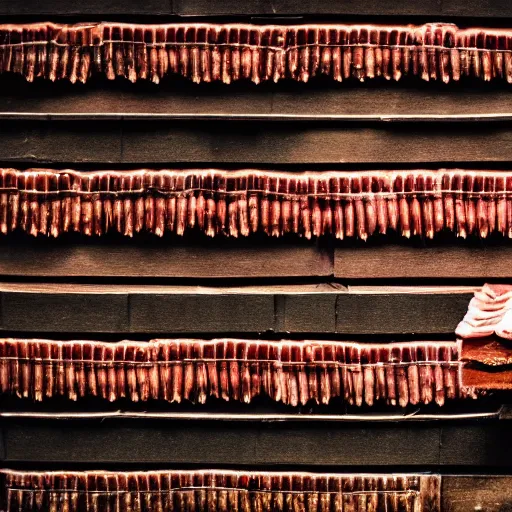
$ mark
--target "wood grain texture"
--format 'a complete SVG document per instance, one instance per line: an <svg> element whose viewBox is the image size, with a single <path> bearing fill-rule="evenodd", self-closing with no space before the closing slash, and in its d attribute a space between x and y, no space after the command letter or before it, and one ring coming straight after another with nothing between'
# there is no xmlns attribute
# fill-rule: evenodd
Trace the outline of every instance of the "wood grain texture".
<svg viewBox="0 0 512 512"><path fill-rule="evenodd" d="M476 475L474 476L451 476L443 477L442 482L442 499L443 505L442 510L448 512L465 512L469 510L480 510L488 512L504 512L512 509L512 477L508 476L496 476Z"/></svg>
<svg viewBox="0 0 512 512"><path fill-rule="evenodd" d="M464 314L474 291L470 288L446 288L416 289L399 288L344 289L338 285L320 285L252 287L248 286L219 288L209 287L147 286L95 285L3 284L0 291L1 309L0 330L21 332L102 333L133 333L167 335L173 333L263 333L267 331L279 333L336 333L345 335L414 334L441 334L452 336L456 326Z"/></svg>
<svg viewBox="0 0 512 512"><path fill-rule="evenodd" d="M338 295L336 309L336 332L351 334L377 335L389 333L402 334L446 334L452 336L459 321L463 318L472 295L470 290L451 293L444 293L434 290L427 293L421 293L421 287L416 288L416 293L387 293L385 289L381 290L377 287L360 294L354 288L350 288L351 292Z"/></svg>
<svg viewBox="0 0 512 512"><path fill-rule="evenodd" d="M0 0L0 15L17 16L27 15L38 16L71 16L75 15L86 16L116 15L124 18L136 15L161 16L168 16L172 14L205 16L218 15L297 15L318 14L383 16L437 16L508 17L512 16L508 0L488 0L484 2L473 0L462 3L456 0L402 0L390 3L377 0L347 0L343 2L331 2L324 0L248 0L242 4L233 0L152 0L142 3L135 0L116 0L106 3L99 0L92 0L85 3L79 0L70 0L66 2L55 0L14 2L7 0Z"/></svg>
<svg viewBox="0 0 512 512"><path fill-rule="evenodd" d="M184 121L177 123L158 121L147 123L132 121L84 121L79 122L11 121L0 125L0 135L4 143L0 146L0 161L14 166L25 165L92 165L100 162L104 166L124 165L131 166L145 165L168 166L170 162L178 162L188 165L270 165L301 164L312 166L320 164L338 165L343 164L370 165L431 163L457 166L467 163L483 165L487 162L508 162L512 160L512 130L509 125L500 123L479 123L478 128L469 123L424 124L393 123L376 125L353 123L335 126L329 123L303 124L298 123L232 122L200 122Z"/></svg>
<svg viewBox="0 0 512 512"><path fill-rule="evenodd" d="M333 250L320 247L316 244L288 241L283 243L257 237L250 240L230 241L225 240L215 241L201 237L185 244L181 239L166 239L148 238L129 240L118 239L94 240L80 240L68 243L51 240L25 239L0 245L0 275L8 276L69 277L183 278L249 278L324 277L333 276Z"/></svg>
<svg viewBox="0 0 512 512"><path fill-rule="evenodd" d="M80 17L104 15L138 15L142 14L159 15L168 15L173 13L172 0L149 0L142 3L136 0L114 0L107 2L100 0L89 0L85 2L82 0L73 0L69 1L57 0L25 0L18 2L11 2L8 0L0 0L0 15L5 16L45 16L49 17L60 16Z"/></svg>
<svg viewBox="0 0 512 512"><path fill-rule="evenodd" d="M287 422L232 422L125 420L66 421L3 419L3 431L4 463L11 464L38 461L40 467L53 463L60 465L59 469L72 464L158 464L173 468L185 464L198 466L223 465L234 469L239 466L264 467L275 465L312 468L330 466L341 472L344 467L357 468L364 472L376 467L381 472L389 472L396 466L425 471L440 470L444 464L465 472L481 465L506 470L510 461L509 425L505 422L458 423L448 427L438 422L419 423L413 427L406 423L395 423L366 425L362 423L333 425L314 421L298 424ZM239 449L242 435L244 450ZM457 508L465 511L473 509Z"/></svg>
<svg viewBox="0 0 512 512"><path fill-rule="evenodd" d="M423 278L442 279L446 278L475 279L508 279L512 277L512 255L510 244L494 245L488 245L465 243L450 244L427 247L421 247L419 240L416 247L411 244L392 245L382 244L360 244L356 247L344 247L335 249L334 276L340 279L370 279Z"/></svg>
<svg viewBox="0 0 512 512"><path fill-rule="evenodd" d="M299 2L295 0L251 0L242 6L233 0L219 0L212 2L205 0L174 0L175 9L179 14L190 15L199 13L213 15L244 14L286 15L293 14L334 14L357 15L404 15L409 14L426 15L439 12L439 5L437 0L426 0L422 2L418 0L407 1L400 0L392 5L386 5L374 0L366 0L359 2L352 0L335 3L324 0L306 0Z"/></svg>
<svg viewBox="0 0 512 512"><path fill-rule="evenodd" d="M257 466L278 464L296 466L369 466L409 465L418 467L437 464L442 448L439 444L440 427L433 424L412 428L400 424L366 427L362 424L333 426L314 422L307 425L297 425L285 423L238 422L189 422L171 421L158 423L146 420L117 422L66 422L64 429L62 422L40 421L36 422L7 420L4 424L5 463L37 460L41 462L106 463L158 463L173 467L178 464L215 465L225 464L230 467L245 465ZM244 440L244 449L240 450L240 435ZM421 448L421 461L416 455ZM203 435L208 430L208 441Z"/></svg>
<svg viewBox="0 0 512 512"><path fill-rule="evenodd" d="M302 117L309 122L316 118L336 118L352 120L359 118L383 119L387 121L407 116L428 120L450 116L456 119L471 116L512 115L512 100L507 85L489 84L479 81L465 81L461 84L425 84L417 79L402 85L379 80L362 84L350 82L340 84L318 79L306 84L290 82L257 85L246 83L236 83L228 86L214 83L197 85L178 79L165 80L159 87L145 81L134 84L119 79L114 82L98 78L86 86L64 82L54 83L40 79L35 85L15 76L4 80L0 96L0 118L36 118L45 114L54 119L94 117L111 118L126 118L146 115L161 118L177 116L243 116L264 118L271 115L273 119L288 116Z"/></svg>

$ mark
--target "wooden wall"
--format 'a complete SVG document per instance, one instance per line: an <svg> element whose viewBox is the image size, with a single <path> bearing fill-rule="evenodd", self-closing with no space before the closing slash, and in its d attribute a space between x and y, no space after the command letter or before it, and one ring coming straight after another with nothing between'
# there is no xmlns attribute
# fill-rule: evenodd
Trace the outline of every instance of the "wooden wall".
<svg viewBox="0 0 512 512"><path fill-rule="evenodd" d="M442 239L433 242L375 239L366 244L256 237L245 240L210 240L200 237L174 238L33 240L22 236L0 242L0 331L6 336L121 339L171 335L361 339L451 339L475 288L488 280L510 281L512 274L511 246L498 238L489 241ZM0 98L0 162L3 166L74 168L194 167L295 169L416 168L460 167L505 169L512 160L512 102L508 86L470 82L445 86L422 84L336 85L321 82L308 84L204 86L168 81L160 86L92 81L88 86L37 82L31 86L13 77L3 77ZM328 468L343 472L355 469L430 471L443 474L443 511L507 510L511 503L509 478L481 476L510 472L509 420L497 413L506 396L482 407L492 418L479 420L446 418L420 422L395 417L380 421L303 422L176 420L120 418L103 420L3 418L0 424L0 461L8 467L186 467L190 466ZM7 20L58 19L110 19L164 21L188 15L234 17L261 22L270 16L296 16L295 20L328 19L414 22L452 20L462 25L486 24L512 26L512 3L506 0L348 0L340 3L324 0L223 0L24 1L0 0L0 16ZM428 410L436 415L459 411Z"/></svg>

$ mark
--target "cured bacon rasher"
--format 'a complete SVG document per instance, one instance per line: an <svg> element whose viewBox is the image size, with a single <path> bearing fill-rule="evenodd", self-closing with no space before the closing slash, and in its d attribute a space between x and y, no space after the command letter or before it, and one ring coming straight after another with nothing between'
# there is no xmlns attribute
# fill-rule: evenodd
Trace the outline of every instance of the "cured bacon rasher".
<svg viewBox="0 0 512 512"><path fill-rule="evenodd" d="M3 394L40 402L60 397L75 401L79 399L97 397L112 402L121 399L133 402L159 400L177 403L187 401L201 404L212 398L249 403L261 395L293 407L310 404L344 403L357 406L372 406L379 403L403 407L410 405L437 403L440 407L448 400L477 396L474 390L459 385L461 367L458 344L454 342L414 342L381 344L326 341L258 341L223 339L209 341L194 339L153 340L149 342L132 342L58 341L26 339L2 339L0 343L0 390Z"/></svg>
<svg viewBox="0 0 512 512"><path fill-rule="evenodd" d="M404 237L424 237L432 240L437 233L450 232L459 237L477 236L483 239L495 234L512 239L512 173L505 171L484 171L450 170L291 172L247 170L232 171L210 170L154 170L80 172L68 170L31 169L24 171L0 169L0 235L20 230L33 235L57 237L63 233L77 232L90 237L115 232L130 237L141 231L161 236L169 232L180 236L191 231L198 231L212 237L218 235L242 237L258 231L274 237L295 234L308 239L324 235L339 239L354 238L365 240L375 234L397 233Z"/></svg>
<svg viewBox="0 0 512 512"><path fill-rule="evenodd" d="M303 82L322 75L339 82L351 79L362 81L379 77L396 81L408 76L447 83L471 76L487 81L498 79L512 83L512 30L487 28L460 28L453 24L431 23L419 26L407 25L365 25L347 24L269 25L187 23L153 25L111 23L93 23L70 25L51 23L0 25L0 71L22 74L29 82L40 76L52 80L67 79L72 82L86 82L95 74L103 75L111 80L121 76L131 81L148 80L157 83L168 75L180 75L196 83L218 81L228 84L234 81L243 80L255 82L276 81L287 78Z"/></svg>
<svg viewBox="0 0 512 512"><path fill-rule="evenodd" d="M361 512L370 510L376 512L414 512L419 510L440 511L440 476L405 474L333 474L285 472L229 471L224 470L190 471L113 472L105 471L71 472L25 472L4 470L1 474L2 486L2 510L9 512L30 512L38 510L81 512L123 511L128 512L154 511L165 512L226 512L230 511L251 512L281 511L298 512Z"/></svg>

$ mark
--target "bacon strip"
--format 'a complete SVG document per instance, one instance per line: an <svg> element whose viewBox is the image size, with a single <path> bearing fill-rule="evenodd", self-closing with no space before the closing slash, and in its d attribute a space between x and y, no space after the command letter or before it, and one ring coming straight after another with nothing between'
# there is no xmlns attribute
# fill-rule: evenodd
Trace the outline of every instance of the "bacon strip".
<svg viewBox="0 0 512 512"><path fill-rule="evenodd" d="M154 340L147 342L125 341L121 343L8 339L0 341L0 383L3 394L40 401L51 399L55 394L74 400L97 396L112 402L125 397L133 402L153 400L180 402L184 399L202 404L211 399L249 403L263 395L294 407L309 404L329 404L334 399L341 399L351 405L386 403L404 407L409 404L430 403L435 398L439 402L441 392L448 399L458 398L459 363L457 343L421 342L375 344L311 341L253 342L241 340Z"/></svg>
<svg viewBox="0 0 512 512"><path fill-rule="evenodd" d="M411 74L426 81L459 81L461 77L474 76L484 81L505 80L512 84L512 33L510 29L475 28L461 29L452 24L432 23L418 26L408 25L301 25L295 26L273 25L266 26L237 24L186 24L146 25L109 22L71 25L51 23L39 23L19 25L0 25L1 71L21 74L31 83L36 76L53 80L87 81L93 74L104 74L110 81L120 76L131 81L150 80L156 84L169 75L179 75L196 83L222 80L226 84L242 79L258 83L270 80L277 81L286 78L306 82L320 74L337 81L353 79L361 82L381 76L388 80L398 81Z"/></svg>
<svg viewBox="0 0 512 512"><path fill-rule="evenodd" d="M463 238L470 236L484 238L494 235L512 238L512 175L504 171L403 171L319 172L295 173L268 171L112 171L86 172L33 169L26 171L0 168L0 233L6 235L20 229L34 236L59 236L69 231L98 236L114 232L130 237L141 231L161 236L168 232L181 236L198 229L208 236L245 236L260 231L270 236L280 237L293 233L306 238L328 236L340 239L356 237L362 240L391 231L399 232L403 237L432 238L443 230Z"/></svg>
<svg viewBox="0 0 512 512"><path fill-rule="evenodd" d="M182 512L194 510L243 511L291 510L296 511L353 511L357 510L398 512L404 510L422 510L439 501L439 475L381 475L333 474L286 472L230 471L225 470L124 472L103 471L39 473L35 472L17 472L4 470L1 475L5 485L1 496L6 512L37 509L76 511L81 510L133 511L148 510L176 510Z"/></svg>

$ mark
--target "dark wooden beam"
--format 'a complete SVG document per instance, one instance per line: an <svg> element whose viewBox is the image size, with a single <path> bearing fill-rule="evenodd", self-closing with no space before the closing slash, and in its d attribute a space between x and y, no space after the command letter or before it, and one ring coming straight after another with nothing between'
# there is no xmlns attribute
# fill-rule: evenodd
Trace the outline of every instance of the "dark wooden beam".
<svg viewBox="0 0 512 512"><path fill-rule="evenodd" d="M101 0L72 0L68 2L63 0L25 0L10 2L7 0L0 0L0 15L20 18L24 16L52 18L56 16L75 17L82 19L87 16L91 16L96 17L100 15L119 16L150 15L159 16L172 14L172 0L149 0L143 3L133 0L116 0L106 3Z"/></svg>
<svg viewBox="0 0 512 512"><path fill-rule="evenodd" d="M445 293L440 289L432 288L412 287L408 290L403 288L369 287L350 287L349 293L339 294L337 302L337 331L349 334L363 334L367 335L391 333L402 334L446 334L452 336L457 324L463 317L472 294L468 288L454 289Z"/></svg>
<svg viewBox="0 0 512 512"><path fill-rule="evenodd" d="M502 512L512 508L512 477L508 476L492 476L483 475L465 476L442 476L441 491L442 509L451 512L465 512L469 510L484 510L487 512Z"/></svg>
<svg viewBox="0 0 512 512"><path fill-rule="evenodd" d="M137 118L146 120L202 117L206 118L239 117L279 120L295 119L310 123L316 120L329 119L341 121L372 120L388 122L396 119L420 120L426 122L438 119L452 121L483 117L487 119L502 119L508 114L512 119L512 101L506 84L489 84L479 81L465 81L461 84L431 84L416 80L396 84L381 80L370 81L365 85L351 81L342 84L316 79L307 84L288 82L257 85L249 83L236 83L228 86L221 84L203 84L199 86L178 78L166 80L158 87L149 82L132 84L125 80L107 81L99 78L86 86L65 82L57 83L41 80L35 84L29 83L18 77L2 78L3 86L0 95L0 119L38 119L43 116L54 119L115 118Z"/></svg>
<svg viewBox="0 0 512 512"><path fill-rule="evenodd" d="M167 17L171 15L219 16L250 16L261 15L276 16L299 15L340 15L377 17L382 16L421 16L425 17L456 16L479 17L487 18L494 17L503 18L512 16L509 3L505 0L490 0L483 2L472 0L464 3L454 0L398 0L392 3L375 0L347 0L343 2L330 2L326 0L248 0L242 4L233 0L152 0L142 3L135 0L117 0L107 3L97 0L91 0L85 3L79 0L47 0L43 1L31 0L14 2L7 0L0 0L0 16L56 16L77 17L92 16L96 18L107 15L130 19L136 15L144 15L150 17Z"/></svg>
<svg viewBox="0 0 512 512"><path fill-rule="evenodd" d="M474 291L470 288L426 288L352 287L345 289L338 285L303 285L226 287L222 288L183 286L144 286L61 284L3 284L0 289L1 311L0 331L46 333L90 333L166 335L172 333L262 333L267 331L278 333L317 333L348 335L415 334L452 336L456 326L463 316Z"/></svg>
<svg viewBox="0 0 512 512"><path fill-rule="evenodd" d="M512 452L509 441L509 426L507 422L487 421L470 424L462 422L448 423L431 422L412 425L406 422L371 424L357 423L336 425L314 421L306 423L282 422L235 422L126 420L29 420L11 419L2 421L3 462L11 466L22 463L37 463L39 468L49 464L79 467L86 464L104 467L109 464L138 465L153 464L168 467L176 467L182 465L235 467L239 466L266 467L281 465L295 467L336 467L336 471L343 471L343 467L376 468L385 472L394 466L443 471L443 466L466 468L485 467L508 468Z"/></svg>
<svg viewBox="0 0 512 512"><path fill-rule="evenodd" d="M200 165L272 166L287 165L327 165L338 166L342 164L379 166L384 164L419 165L424 164L462 166L468 163L483 166L490 162L506 165L512 160L512 130L507 123L444 123L337 124L321 123L313 124L249 122L227 122L159 121L148 123L137 121L84 121L78 122L12 121L1 123L0 131L3 143L0 149L0 162L14 166L88 165L129 166L148 165L167 166L174 161L189 166Z"/></svg>
<svg viewBox="0 0 512 512"><path fill-rule="evenodd" d="M512 277L512 255L509 244L491 245L484 245L466 241L455 241L424 247L419 240L409 243L403 242L399 245L389 245L382 238L381 243L362 244L337 248L335 252L334 272L336 277L340 279L387 279L420 278L441 279L445 278L468 279L508 279Z"/></svg>
<svg viewBox="0 0 512 512"><path fill-rule="evenodd" d="M205 0L174 0L176 12L185 15L189 15L201 13L213 15L246 14L264 14L268 15L315 14L369 15L373 16L386 15L428 15L438 12L439 6L435 0L427 0L423 3L417 0L410 2L399 0L394 6L387 6L374 0L365 0L361 2L351 0L338 4L322 0L308 0L301 2L290 0L279 0L275 1L263 0L250 0L243 8L233 0L219 0L212 2Z"/></svg>
<svg viewBox="0 0 512 512"><path fill-rule="evenodd" d="M101 239L42 240L25 238L0 245L0 276L72 277L181 278L201 278L205 279L226 278L328 277L333 275L333 249L320 246L314 242L304 243L298 239L282 241L259 237L239 240L211 239L204 237L195 238L186 242L178 238L143 237L139 239L111 238Z"/></svg>

